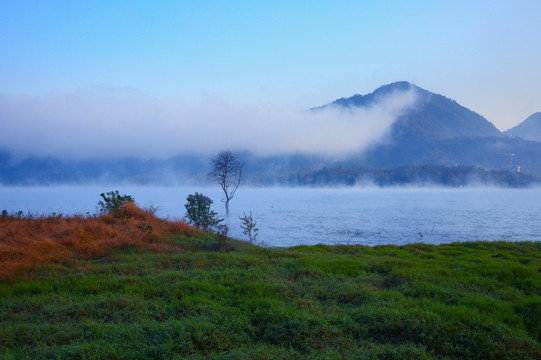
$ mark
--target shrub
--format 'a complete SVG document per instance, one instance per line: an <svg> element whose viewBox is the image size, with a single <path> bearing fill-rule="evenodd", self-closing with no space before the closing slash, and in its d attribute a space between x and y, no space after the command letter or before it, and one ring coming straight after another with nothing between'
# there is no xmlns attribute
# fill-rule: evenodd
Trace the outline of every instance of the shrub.
<svg viewBox="0 0 541 360"><path fill-rule="evenodd" d="M115 211L121 208L124 203L130 202L134 202L134 198L129 195L120 195L118 190L112 191L105 193L101 193L100 196L104 199L98 202L99 210L100 214L110 213Z"/></svg>
<svg viewBox="0 0 541 360"><path fill-rule="evenodd" d="M196 192L195 194L188 195L186 199L187 203L185 204L186 212L186 218L188 223L196 227L201 230L206 231L217 230L219 225L224 220L218 218L216 212L211 210L210 207L213 202L210 198L202 194Z"/></svg>
<svg viewBox="0 0 541 360"><path fill-rule="evenodd" d="M244 213L244 217L240 217L241 223L241 228L246 236L248 236L250 243L255 244L257 240L259 230L260 229L256 228L257 223L253 218L251 210L249 216Z"/></svg>

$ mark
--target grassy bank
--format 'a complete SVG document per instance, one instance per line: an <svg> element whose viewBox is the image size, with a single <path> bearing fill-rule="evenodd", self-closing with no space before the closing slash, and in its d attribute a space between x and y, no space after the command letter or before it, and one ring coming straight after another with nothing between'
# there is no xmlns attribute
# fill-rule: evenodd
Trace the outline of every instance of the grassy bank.
<svg viewBox="0 0 541 360"><path fill-rule="evenodd" d="M0 260L4 271L0 286L0 359L201 359L205 358L236 359L334 359L344 358L405 359L455 358L472 359L541 359L541 243L466 243L435 246L423 245L365 247L355 246L317 246L282 249L265 249L230 240L226 252L220 252L215 237L202 234L180 223L164 222L137 208L132 208L122 216L107 215L90 219L0 219ZM36 237L18 236L23 229ZM31 255L33 261L25 261L25 250Z"/></svg>

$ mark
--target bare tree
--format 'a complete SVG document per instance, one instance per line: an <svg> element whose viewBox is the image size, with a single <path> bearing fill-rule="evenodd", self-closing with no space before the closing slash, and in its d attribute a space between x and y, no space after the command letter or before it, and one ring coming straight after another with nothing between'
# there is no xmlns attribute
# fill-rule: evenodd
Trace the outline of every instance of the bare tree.
<svg viewBox="0 0 541 360"><path fill-rule="evenodd" d="M244 164L239 161L231 151L222 151L212 160L213 166L213 170L209 173L209 177L213 180L217 181L223 190L225 197L221 200L225 203L226 215L229 215L229 202L233 197L240 183L242 176L242 172Z"/></svg>

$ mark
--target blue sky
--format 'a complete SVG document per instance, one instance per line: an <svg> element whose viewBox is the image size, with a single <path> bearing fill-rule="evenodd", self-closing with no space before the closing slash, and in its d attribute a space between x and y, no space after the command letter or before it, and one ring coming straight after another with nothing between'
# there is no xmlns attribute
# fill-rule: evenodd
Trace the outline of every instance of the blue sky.
<svg viewBox="0 0 541 360"><path fill-rule="evenodd" d="M50 97L56 94L70 94L99 89L116 89L165 101L180 101L186 104L202 104L210 98L244 106L266 106L301 110L358 93L365 94L384 84L404 80L451 98L484 116L502 130L512 127L533 113L541 110L541 47L538 42L541 35L541 1L415 1L110 1L91 1L5 0L0 9L0 94L6 96Z"/></svg>

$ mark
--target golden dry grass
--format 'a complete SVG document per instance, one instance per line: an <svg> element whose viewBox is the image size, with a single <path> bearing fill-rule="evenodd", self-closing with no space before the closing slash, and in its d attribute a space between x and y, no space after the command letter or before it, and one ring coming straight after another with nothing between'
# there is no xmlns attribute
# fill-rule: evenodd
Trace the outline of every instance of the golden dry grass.
<svg viewBox="0 0 541 360"><path fill-rule="evenodd" d="M138 207L133 203L126 203L117 211L97 217L85 218L81 216L66 217L58 216L53 216L38 218L24 218L4 217L0 218L0 279L8 279L14 277L18 271L31 269L37 265L55 262L68 258L92 258L102 256L113 249L117 249L130 246L140 246L154 249L160 251L183 250L172 245L167 240L169 234L190 234L194 232L194 228L181 221L168 221L158 218L151 213Z"/></svg>

